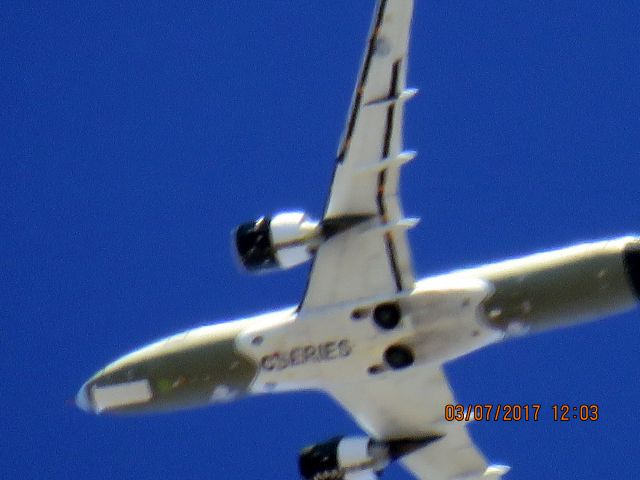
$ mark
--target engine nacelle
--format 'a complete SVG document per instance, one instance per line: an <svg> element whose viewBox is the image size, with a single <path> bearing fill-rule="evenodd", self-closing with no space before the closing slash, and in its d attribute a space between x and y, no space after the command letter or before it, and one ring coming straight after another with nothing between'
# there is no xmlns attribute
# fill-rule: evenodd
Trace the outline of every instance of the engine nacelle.
<svg viewBox="0 0 640 480"><path fill-rule="evenodd" d="M235 230L235 241L236 251L243 267L249 271L265 271L277 269L287 269L308 261L313 255L321 240L319 223L309 219L304 212L286 212L271 217L262 217L255 221L244 223Z"/></svg>
<svg viewBox="0 0 640 480"><path fill-rule="evenodd" d="M309 446L301 451L299 457L299 472L305 480L375 480L388 464L413 452L441 439L441 435L434 434L426 437L398 439L386 441L380 441L365 437L337 437L320 444Z"/></svg>
<svg viewBox="0 0 640 480"><path fill-rule="evenodd" d="M299 456L299 471L303 478L307 480L334 479L338 480L356 478L361 479L370 478L377 479L377 473L385 467L389 460L388 448L383 444L372 440L366 437L336 437L324 443L310 446L302 450Z"/></svg>

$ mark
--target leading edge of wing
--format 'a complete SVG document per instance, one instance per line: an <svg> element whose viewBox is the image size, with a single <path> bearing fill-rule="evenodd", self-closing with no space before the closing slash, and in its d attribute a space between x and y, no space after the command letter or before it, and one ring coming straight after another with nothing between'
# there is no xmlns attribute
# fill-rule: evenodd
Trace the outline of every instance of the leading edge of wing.
<svg viewBox="0 0 640 480"><path fill-rule="evenodd" d="M368 35L367 47L357 80L356 87L352 96L348 119L339 145L336 162L341 163L344 159L347 148L356 123L358 112L361 106L362 100L362 91L368 75L372 57L376 49L376 44L378 35L384 16L387 4L390 0L379 0Z"/></svg>

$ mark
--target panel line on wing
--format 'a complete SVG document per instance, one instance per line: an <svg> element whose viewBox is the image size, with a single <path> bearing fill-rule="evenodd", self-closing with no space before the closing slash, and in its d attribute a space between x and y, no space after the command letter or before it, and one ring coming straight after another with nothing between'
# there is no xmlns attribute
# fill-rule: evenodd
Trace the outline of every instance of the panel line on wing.
<svg viewBox="0 0 640 480"><path fill-rule="evenodd" d="M395 104L393 103L388 106L385 129L384 139L382 151L382 161L389 157L389 153L393 126L395 108ZM379 172L378 179L378 184L377 201L378 211L384 222L387 222L386 209L384 202L384 198L386 175L386 169L384 169ZM396 95L400 65L401 59L393 63L389 92L389 96L392 97Z"/></svg>
<svg viewBox="0 0 640 480"><path fill-rule="evenodd" d="M387 170L384 169L379 172L378 177L378 188L376 200L379 215L382 217L382 221L385 223L387 222L386 213L386 207L384 201L384 195L386 175Z"/></svg>
<svg viewBox="0 0 640 480"><path fill-rule="evenodd" d="M367 78L372 57L376 49L377 38L384 16L387 0L382 0L379 6L374 27L370 36L361 74L357 85L346 133L341 145L337 160L338 163L342 163L351 140L362 98L362 92Z"/></svg>
<svg viewBox="0 0 640 480"><path fill-rule="evenodd" d="M389 155L390 144L393 127L393 121L395 109L395 103L391 103L388 107L387 113L385 134L382 158L387 158ZM393 65L392 69L391 82L389 92L389 97L392 98L397 96L397 88L399 69L401 60L397 60Z"/></svg>
<svg viewBox="0 0 640 480"><path fill-rule="evenodd" d="M387 232L384 236L386 253L389 261L392 272L395 285L398 292L403 290L401 274L397 263L395 247L391 233ZM388 107L384 140L382 152L382 158L383 160L389 157L389 153L393 128L395 109L395 103L391 103ZM377 198L378 210L384 223L388 222L385 202L384 198L386 175L386 169L379 172ZM393 63L389 93L389 97L397 96L397 88L401 59Z"/></svg>
<svg viewBox="0 0 640 480"><path fill-rule="evenodd" d="M401 275L396 259L395 246L390 232L387 232L384 237L385 237L385 245L392 270L395 284L397 291L400 292L403 290Z"/></svg>

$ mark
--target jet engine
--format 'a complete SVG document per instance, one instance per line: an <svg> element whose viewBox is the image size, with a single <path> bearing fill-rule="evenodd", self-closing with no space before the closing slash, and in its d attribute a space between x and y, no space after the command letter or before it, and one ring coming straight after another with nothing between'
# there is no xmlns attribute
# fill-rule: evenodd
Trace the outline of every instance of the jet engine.
<svg viewBox="0 0 640 480"><path fill-rule="evenodd" d="M428 437L416 439L401 439L384 442L364 437L336 437L325 442L307 447L300 452L299 459L299 472L305 480L373 480L378 479L381 472L389 463L429 444L442 438L438 435Z"/></svg>
<svg viewBox="0 0 640 480"><path fill-rule="evenodd" d="M241 224L235 231L235 245L237 254L243 267L249 272L287 269L303 263L310 259L321 242L321 237L319 223L309 219L304 212L286 212L270 217L262 217L257 220Z"/></svg>

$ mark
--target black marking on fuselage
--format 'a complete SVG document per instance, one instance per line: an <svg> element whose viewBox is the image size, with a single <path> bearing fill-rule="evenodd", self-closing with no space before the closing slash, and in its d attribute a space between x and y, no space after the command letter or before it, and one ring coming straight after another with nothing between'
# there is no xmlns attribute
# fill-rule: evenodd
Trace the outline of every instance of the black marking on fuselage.
<svg viewBox="0 0 640 480"><path fill-rule="evenodd" d="M623 260L626 273L636 296L640 301L640 241L631 243L625 247Z"/></svg>

